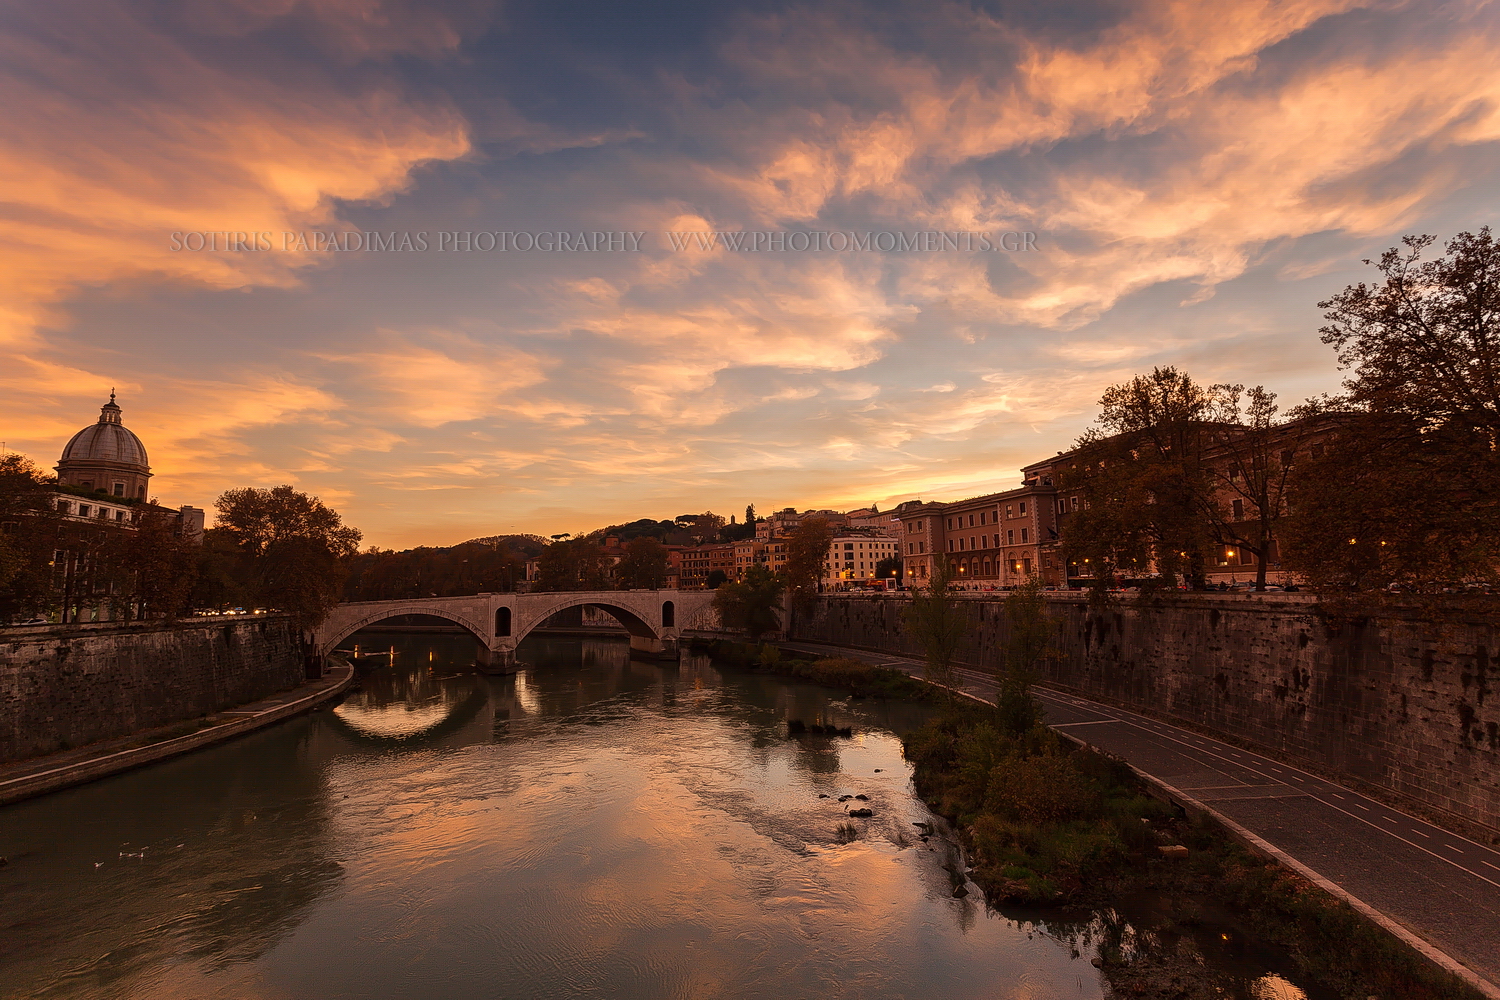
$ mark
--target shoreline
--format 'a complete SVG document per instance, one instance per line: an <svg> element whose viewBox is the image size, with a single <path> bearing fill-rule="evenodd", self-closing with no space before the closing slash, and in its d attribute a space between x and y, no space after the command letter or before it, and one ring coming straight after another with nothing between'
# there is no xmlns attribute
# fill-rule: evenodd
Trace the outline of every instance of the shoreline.
<svg viewBox="0 0 1500 1000"><path fill-rule="evenodd" d="M1387 935L1398 948L1406 948L1438 972L1452 977L1468 989L1494 1000L1500 1000L1500 987L1385 913L1371 905L1218 810L1156 776L1146 772L1127 761L1121 760L1146 794L1182 811L1191 820L1211 822L1223 840L1263 863L1274 865L1328 897L1333 903L1345 905L1370 926ZM779 663L759 664L754 669L791 674L793 670L788 660L813 656L843 656L857 660L859 653L877 651L835 647L825 654L796 648L790 643L772 642L787 659ZM965 853L974 858L977 850L971 833L943 809L941 803L929 801L929 808L947 821L959 838ZM1066 730L1048 726L1047 730L1083 752L1101 752L1098 748ZM938 687L896 664L868 664L873 670L894 672L934 688ZM975 706L993 707L993 702L963 690L952 692ZM988 899L989 906L1001 901Z"/></svg>
<svg viewBox="0 0 1500 1000"><path fill-rule="evenodd" d="M0 765L0 807L83 784L214 745L256 731L314 709L346 692L357 676L352 665L345 663L331 667L324 677L274 695L195 719L182 721L87 746Z"/></svg>

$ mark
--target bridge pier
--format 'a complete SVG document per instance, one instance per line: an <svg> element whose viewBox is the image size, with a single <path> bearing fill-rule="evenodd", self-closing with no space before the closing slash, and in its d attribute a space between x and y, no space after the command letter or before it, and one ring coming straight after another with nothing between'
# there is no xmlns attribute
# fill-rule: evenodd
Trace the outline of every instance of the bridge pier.
<svg viewBox="0 0 1500 1000"><path fill-rule="evenodd" d="M476 660L482 673L494 675L514 674L517 670L515 651L513 647L505 647L493 650L483 643L479 643L476 655Z"/></svg>

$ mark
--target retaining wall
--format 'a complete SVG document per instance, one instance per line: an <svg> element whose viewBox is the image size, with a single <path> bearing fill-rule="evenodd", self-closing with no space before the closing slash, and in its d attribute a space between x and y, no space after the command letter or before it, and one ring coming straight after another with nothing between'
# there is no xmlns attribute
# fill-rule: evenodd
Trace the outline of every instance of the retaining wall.
<svg viewBox="0 0 1500 1000"><path fill-rule="evenodd" d="M1342 624L1324 619L1315 601L1298 595L1184 595L1157 600L1127 599L1101 612L1080 599L1058 597L1047 602L1053 625L1052 650L1042 674L1047 682L1238 737L1464 821L1500 831L1500 694L1493 687L1500 669L1500 622L1481 616L1441 623L1396 613L1376 621ZM900 624L904 597L821 598L814 612L795 621L796 638L922 655ZM1000 600L969 599L975 624L960 658L968 665L993 669L1004 648L1006 625Z"/></svg>
<svg viewBox="0 0 1500 1000"><path fill-rule="evenodd" d="M14 761L117 737L231 708L301 684L305 670L291 621L275 615L250 618L195 620L174 626L132 625L53 627L0 632L0 762Z"/></svg>

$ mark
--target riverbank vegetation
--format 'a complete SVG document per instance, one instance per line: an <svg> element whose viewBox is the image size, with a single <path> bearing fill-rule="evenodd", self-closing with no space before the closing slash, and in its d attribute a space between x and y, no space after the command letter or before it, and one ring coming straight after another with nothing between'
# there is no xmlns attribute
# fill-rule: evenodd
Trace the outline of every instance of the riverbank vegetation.
<svg viewBox="0 0 1500 1000"><path fill-rule="evenodd" d="M1210 819L1193 819L1153 796L1124 762L1070 743L1037 721L1018 729L994 706L957 703L904 741L918 794L955 827L970 854L972 877L992 905L1014 903L1111 910L1144 893L1164 895L1178 912L1192 914L1208 904L1232 912L1253 938L1286 949L1310 977L1348 997L1400 997L1404 1000L1479 1000L1481 994L1424 959L1340 901L1290 871L1251 855ZM1208 966L1146 949L1101 949L1101 967L1111 981L1137 992L1193 998L1223 995Z"/></svg>
<svg viewBox="0 0 1500 1000"><path fill-rule="evenodd" d="M695 646L710 654L717 660L750 670L774 674L846 691L856 697L896 699L929 703L941 700L946 696L934 687L897 670L875 666L852 658L836 657L809 659L785 656L779 648L770 644L758 645L722 640L715 640Z"/></svg>

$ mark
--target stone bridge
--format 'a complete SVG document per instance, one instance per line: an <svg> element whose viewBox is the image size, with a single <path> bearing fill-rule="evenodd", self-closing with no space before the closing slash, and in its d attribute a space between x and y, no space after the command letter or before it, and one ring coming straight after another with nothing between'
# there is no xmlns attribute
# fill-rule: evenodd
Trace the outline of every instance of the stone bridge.
<svg viewBox="0 0 1500 1000"><path fill-rule="evenodd" d="M389 618L406 615L425 615L449 620L473 634L480 647L479 660L483 666L503 673L514 669L516 647L525 636L558 612L586 605L597 607L614 617L629 632L632 654L652 658L677 658L679 638L683 630L716 628L717 617L712 607L713 591L635 590L630 591L511 593L340 604L312 634L319 653L326 655L353 633Z"/></svg>

